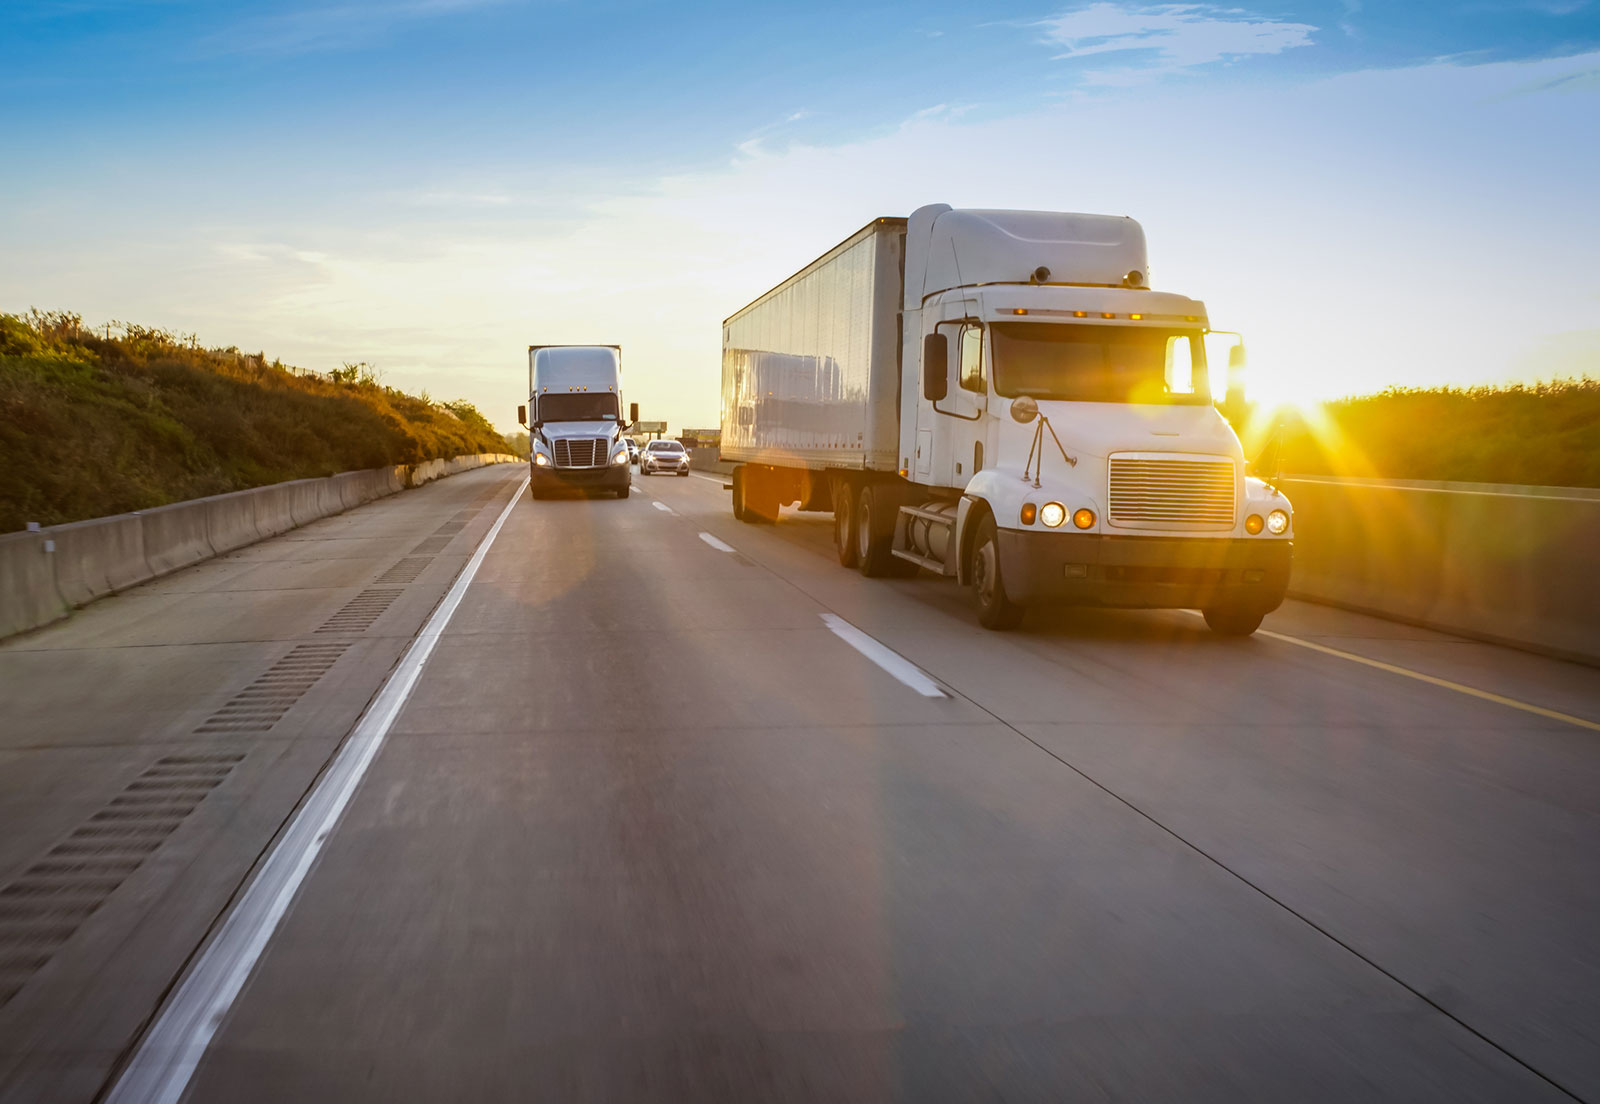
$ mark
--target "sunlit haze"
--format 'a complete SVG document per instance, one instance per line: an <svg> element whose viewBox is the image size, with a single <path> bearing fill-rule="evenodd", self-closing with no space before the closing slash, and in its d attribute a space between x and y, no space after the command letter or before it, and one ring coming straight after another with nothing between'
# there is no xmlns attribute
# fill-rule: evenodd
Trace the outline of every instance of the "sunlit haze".
<svg viewBox="0 0 1600 1104"><path fill-rule="evenodd" d="M1128 213L1146 227L1154 286L1204 299L1214 326L1246 334L1256 397L1300 399L1420 385L1579 377L1600 367L1600 7L1594 3L1166 5L1120 4L697 6L389 0L331 5L10 1L0 16L0 310L55 309L170 328L319 370L367 360L397 387L470 400L503 429L513 429L529 342L622 343L629 398L676 428L717 425L720 320L875 216L904 215L924 203Z"/></svg>

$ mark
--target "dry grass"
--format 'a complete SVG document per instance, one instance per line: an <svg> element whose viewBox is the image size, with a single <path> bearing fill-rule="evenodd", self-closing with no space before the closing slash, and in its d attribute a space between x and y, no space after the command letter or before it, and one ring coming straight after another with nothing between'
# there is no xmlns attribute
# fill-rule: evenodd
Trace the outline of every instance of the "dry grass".
<svg viewBox="0 0 1600 1104"><path fill-rule="evenodd" d="M27 318L0 314L0 533L21 528L30 520L48 524L101 516L286 480L471 453L507 451L507 442L469 403L435 402L381 386L370 371L351 371L341 381L301 374L275 361L234 349L205 349L170 333L131 325L109 340L85 329L77 315L31 313Z"/></svg>

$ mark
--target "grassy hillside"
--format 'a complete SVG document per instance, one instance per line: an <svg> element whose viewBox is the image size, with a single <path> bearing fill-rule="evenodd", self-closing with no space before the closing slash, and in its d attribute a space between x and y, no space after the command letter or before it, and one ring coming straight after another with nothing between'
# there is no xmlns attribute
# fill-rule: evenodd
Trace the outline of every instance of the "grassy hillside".
<svg viewBox="0 0 1600 1104"><path fill-rule="evenodd" d="M1316 411L1283 418L1283 469L1286 473L1600 488L1600 379L1540 384L1462 389L1399 389L1326 403ZM1263 442L1269 430L1266 419L1256 419L1244 436L1250 453Z"/></svg>
<svg viewBox="0 0 1600 1104"><path fill-rule="evenodd" d="M300 374L260 354L201 348L163 331L128 326L124 335L107 339L84 329L75 315L31 313L27 318L0 314L0 533L20 529L30 520L46 524L106 515L286 480L471 453L508 451L506 440L468 403L431 401L381 386L361 367L334 373L335 380Z"/></svg>

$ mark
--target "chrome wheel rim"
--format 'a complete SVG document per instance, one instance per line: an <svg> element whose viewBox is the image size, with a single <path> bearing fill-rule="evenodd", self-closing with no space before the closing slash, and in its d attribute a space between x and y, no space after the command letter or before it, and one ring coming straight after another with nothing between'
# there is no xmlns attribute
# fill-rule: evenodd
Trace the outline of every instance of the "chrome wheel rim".
<svg viewBox="0 0 1600 1104"><path fill-rule="evenodd" d="M856 521L857 535L857 549L859 557L864 560L868 558L870 553L871 531L870 507L864 495L857 505L857 517Z"/></svg>

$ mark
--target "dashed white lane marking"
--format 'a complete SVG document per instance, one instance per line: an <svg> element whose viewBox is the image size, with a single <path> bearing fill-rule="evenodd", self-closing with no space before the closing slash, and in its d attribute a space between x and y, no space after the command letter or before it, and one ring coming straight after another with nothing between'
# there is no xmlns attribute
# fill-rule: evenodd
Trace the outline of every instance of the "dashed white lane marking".
<svg viewBox="0 0 1600 1104"><path fill-rule="evenodd" d="M676 512L664 503L658 500L653 500L652 505L657 509L670 514L674 514Z"/></svg>
<svg viewBox="0 0 1600 1104"><path fill-rule="evenodd" d="M1254 634L1366 666L1549 719L1600 732L1600 723L1507 697L1441 678L1285 634L1259 628ZM1182 611L1197 616L1204 616L1198 611Z"/></svg>
<svg viewBox="0 0 1600 1104"><path fill-rule="evenodd" d="M698 537L712 547L720 551L732 553L736 551L733 547L727 544L711 534L707 532L701 532Z"/></svg>
<svg viewBox="0 0 1600 1104"><path fill-rule="evenodd" d="M832 632L895 678L925 697L942 698L947 696L937 683L912 663L842 618L829 612L819 615Z"/></svg>
<svg viewBox="0 0 1600 1104"><path fill-rule="evenodd" d="M211 942L189 970L131 1058L108 1097L108 1104L175 1104L183 1094L206 1049L238 995L412 691L438 639L447 626L488 551L529 482L525 477L465 567L357 724Z"/></svg>

